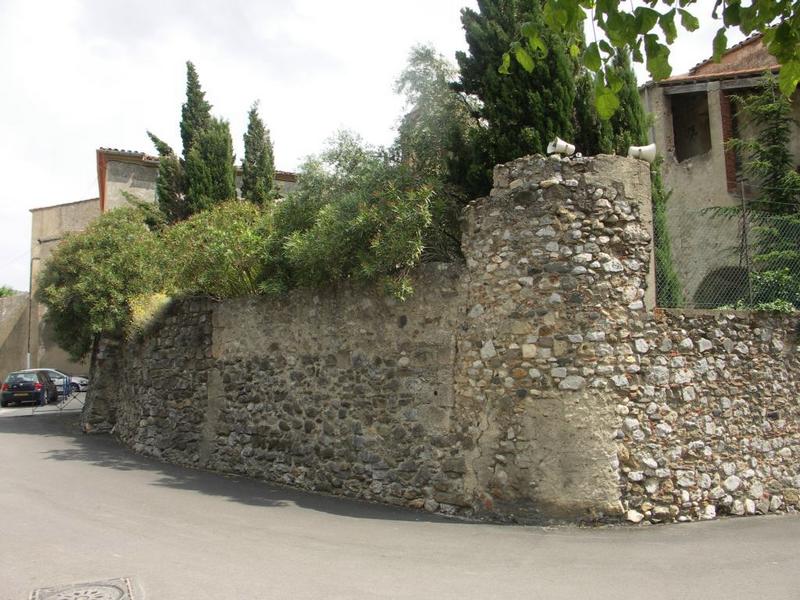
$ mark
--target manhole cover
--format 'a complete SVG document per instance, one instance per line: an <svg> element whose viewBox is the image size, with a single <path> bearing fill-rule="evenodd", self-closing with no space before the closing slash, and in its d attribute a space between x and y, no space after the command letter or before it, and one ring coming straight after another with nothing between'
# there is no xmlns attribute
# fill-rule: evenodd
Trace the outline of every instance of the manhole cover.
<svg viewBox="0 0 800 600"><path fill-rule="evenodd" d="M90 583L83 583L39 589L35 590L31 593L30 600L134 600L129 579L124 578Z"/></svg>

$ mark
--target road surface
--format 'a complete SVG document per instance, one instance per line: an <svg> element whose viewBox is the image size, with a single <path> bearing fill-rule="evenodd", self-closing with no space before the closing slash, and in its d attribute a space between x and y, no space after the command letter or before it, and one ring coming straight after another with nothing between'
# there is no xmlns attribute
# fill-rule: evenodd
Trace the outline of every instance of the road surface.
<svg viewBox="0 0 800 600"><path fill-rule="evenodd" d="M136 456L108 436L85 436L78 432L77 413L30 415L30 409L0 409L0 600L26 600L34 589L130 577L135 600L320 599L566 599L800 599L800 515L722 520L712 522L655 527L553 528L487 525L448 520L419 513L304 493L249 480L184 469Z"/></svg>

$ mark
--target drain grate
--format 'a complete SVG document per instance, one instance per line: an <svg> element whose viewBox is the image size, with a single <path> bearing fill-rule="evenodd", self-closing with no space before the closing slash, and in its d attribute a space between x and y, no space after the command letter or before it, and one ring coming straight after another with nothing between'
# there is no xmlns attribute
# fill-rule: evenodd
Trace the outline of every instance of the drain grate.
<svg viewBox="0 0 800 600"><path fill-rule="evenodd" d="M127 578L120 578L111 580L88 583L84 583L37 589L31 593L30 600L134 600L131 587L131 581Z"/></svg>

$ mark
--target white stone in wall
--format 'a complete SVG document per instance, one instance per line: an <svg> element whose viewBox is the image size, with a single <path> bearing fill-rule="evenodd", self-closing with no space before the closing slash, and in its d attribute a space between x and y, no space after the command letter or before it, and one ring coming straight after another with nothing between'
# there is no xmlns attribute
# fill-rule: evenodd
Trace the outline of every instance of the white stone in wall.
<svg viewBox="0 0 800 600"><path fill-rule="evenodd" d="M740 487L741 483L741 479L734 475L732 475L723 482L723 486L726 491L730 492L734 492Z"/></svg>
<svg viewBox="0 0 800 600"><path fill-rule="evenodd" d="M744 505L746 514L751 515L756 514L756 505L754 501L747 497L744 501Z"/></svg>
<svg viewBox="0 0 800 600"><path fill-rule="evenodd" d="M659 423L656 427L657 434L661 437L668 437L673 431L672 427L666 423Z"/></svg>
<svg viewBox="0 0 800 600"><path fill-rule="evenodd" d="M559 389L566 390L579 390L585 387L585 379L580 376L571 375L562 380L559 385Z"/></svg>
<svg viewBox="0 0 800 600"><path fill-rule="evenodd" d="M536 236L541 237L553 237L556 235L556 231L552 227L548 225L548 226L542 228L536 231Z"/></svg>
<svg viewBox="0 0 800 600"><path fill-rule="evenodd" d="M603 270L607 272L614 272L612 273L622 272L624 269L623 265L617 258L613 258L603 264Z"/></svg>
<svg viewBox="0 0 800 600"><path fill-rule="evenodd" d="M649 369L648 378L654 385L666 385L669 381L669 368L662 366L654 366Z"/></svg>
<svg viewBox="0 0 800 600"><path fill-rule="evenodd" d="M611 377L611 379L615 386L620 387L629 386L629 381L625 375L616 375Z"/></svg>
<svg viewBox="0 0 800 600"><path fill-rule="evenodd" d="M485 342L482 347L480 351L480 356L485 360L490 359L497 355L497 353L492 340L488 340L490 341Z"/></svg>
<svg viewBox="0 0 800 600"><path fill-rule="evenodd" d="M627 511L626 515L626 519L630 522L636 524L640 523L644 518L644 514L632 509Z"/></svg>

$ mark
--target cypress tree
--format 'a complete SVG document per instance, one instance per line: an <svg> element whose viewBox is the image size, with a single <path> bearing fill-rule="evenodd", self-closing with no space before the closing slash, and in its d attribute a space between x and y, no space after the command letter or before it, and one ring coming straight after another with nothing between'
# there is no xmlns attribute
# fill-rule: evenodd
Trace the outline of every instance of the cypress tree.
<svg viewBox="0 0 800 600"><path fill-rule="evenodd" d="M613 133L611 123L600 118L595 107L595 76L587 70L583 70L576 80L576 96L574 108L575 134L573 141L578 151L585 155L590 156L602 153L608 154L613 152Z"/></svg>
<svg viewBox="0 0 800 600"><path fill-rule="evenodd" d="M214 205L236 197L234 159L232 141L227 121L211 118L206 128L198 133L186 158L184 167L186 179L186 204L191 215Z"/></svg>
<svg viewBox="0 0 800 600"><path fill-rule="evenodd" d="M258 104L256 101L252 106L248 114L248 128L244 136L244 144L245 152L242 167L243 174L241 191L242 197L256 204L263 205L274 197L273 187L274 177L274 154L269 132L265 127L258 113Z"/></svg>
<svg viewBox="0 0 800 600"><path fill-rule="evenodd" d="M473 136L473 143L483 146L472 151L475 156L485 156L487 161L472 170L475 180L467 183L471 193L487 193L491 183L491 171L494 165L528 154L545 152L548 142L556 136L571 140L574 134L573 109L577 63L570 56L563 38L544 24L540 0L478 0L479 12L463 8L462 19L469 51L456 53L460 69L460 80L456 87L461 92L477 96L482 104L477 115L486 125L486 133ZM498 70L503 54L519 35L518 25L523 22L536 29L548 50L547 55L535 62L532 73L526 73L514 60L509 68L510 76L500 74Z"/></svg>
<svg viewBox="0 0 800 600"><path fill-rule="evenodd" d="M207 128L211 120L210 110L211 106L205 99L205 94L202 90L196 70L192 62L187 61L186 101L182 106L180 128L183 145L183 158L186 159L195 141L201 132Z"/></svg>
<svg viewBox="0 0 800 600"><path fill-rule="evenodd" d="M183 165L181 161L175 154L173 150L167 143L148 131L147 133L159 153L159 165L156 183L156 199L159 209L170 223L184 219L189 215L184 199Z"/></svg>
<svg viewBox="0 0 800 600"><path fill-rule="evenodd" d="M610 122L613 133L613 150L619 155L627 155L628 148L632 145L643 145L647 143L648 136L647 129L647 119L639 93L635 74L632 68L629 53L618 50L612 60L611 75L621 86L617 94L620 105L616 112L612 115Z"/></svg>

